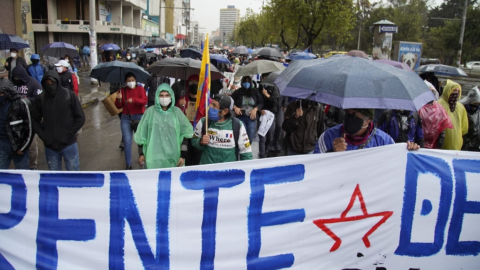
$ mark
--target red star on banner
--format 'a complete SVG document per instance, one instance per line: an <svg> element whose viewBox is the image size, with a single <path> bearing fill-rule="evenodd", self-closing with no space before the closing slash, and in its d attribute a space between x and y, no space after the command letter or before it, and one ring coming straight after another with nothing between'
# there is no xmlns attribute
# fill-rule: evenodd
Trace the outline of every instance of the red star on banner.
<svg viewBox="0 0 480 270"><path fill-rule="evenodd" d="M335 241L335 242L330 251L331 252L337 250L340 246L342 242L340 238L327 227L326 224L329 224L345 222L361 220L369 218L374 217L382 216L382 219L373 226L362 238L362 240L367 248L371 247L370 246L370 242L368 238L371 234L377 230L379 226L386 222L386 221L393 213L393 211L387 211L370 214L368 214L364 200L358 183L352 195L349 203L347 207L343 212L339 218L323 219L314 220L313 223L317 226L322 230ZM363 215L347 217L348 212L350 211L353 206L356 196L359 199Z"/></svg>

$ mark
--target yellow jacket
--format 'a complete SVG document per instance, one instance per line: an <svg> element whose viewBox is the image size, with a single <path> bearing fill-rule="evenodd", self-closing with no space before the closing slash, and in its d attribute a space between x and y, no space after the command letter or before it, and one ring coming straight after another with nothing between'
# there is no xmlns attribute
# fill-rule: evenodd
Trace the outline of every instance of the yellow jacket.
<svg viewBox="0 0 480 270"><path fill-rule="evenodd" d="M448 115L451 120L454 127L453 129L445 129L445 139L441 149L452 150L461 150L463 143L463 135L468 134L468 118L466 110L463 105L459 102L456 103L455 111L451 112L448 101L451 93L453 89L458 88L460 89L459 98L461 97L461 86L457 83L451 80L447 80L447 84L444 88L441 98L439 102L444 108Z"/></svg>

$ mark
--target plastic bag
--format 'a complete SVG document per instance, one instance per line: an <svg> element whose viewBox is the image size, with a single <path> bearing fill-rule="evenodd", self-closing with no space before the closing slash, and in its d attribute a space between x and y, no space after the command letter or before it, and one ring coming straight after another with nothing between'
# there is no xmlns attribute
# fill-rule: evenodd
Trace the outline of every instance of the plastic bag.
<svg viewBox="0 0 480 270"><path fill-rule="evenodd" d="M422 121L423 133L424 134L425 148L429 148L432 149L436 148L437 141L438 137L443 130L447 128L453 129L453 125L448 115L445 110L441 105L434 101L432 104L428 104L421 108L418 113Z"/></svg>

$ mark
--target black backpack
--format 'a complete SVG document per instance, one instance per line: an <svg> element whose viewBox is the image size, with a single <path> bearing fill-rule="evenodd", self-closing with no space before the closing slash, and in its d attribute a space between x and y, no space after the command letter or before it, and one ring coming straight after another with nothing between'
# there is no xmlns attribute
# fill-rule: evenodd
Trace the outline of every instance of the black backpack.
<svg viewBox="0 0 480 270"><path fill-rule="evenodd" d="M233 130L233 134L235 142L235 148L236 152L237 160L239 160L239 154L238 139L240 135L240 120L239 120L235 117L231 117L232 121ZM203 124L202 127L202 136L206 134L206 125ZM212 123L213 122L209 120L209 127Z"/></svg>

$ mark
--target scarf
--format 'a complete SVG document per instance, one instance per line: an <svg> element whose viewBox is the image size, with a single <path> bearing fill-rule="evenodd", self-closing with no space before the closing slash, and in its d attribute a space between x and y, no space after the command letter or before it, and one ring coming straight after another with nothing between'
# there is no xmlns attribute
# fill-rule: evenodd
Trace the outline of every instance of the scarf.
<svg viewBox="0 0 480 270"><path fill-rule="evenodd" d="M451 93L449 97L448 104L449 102L449 107L451 112L454 112L456 107L456 103L458 99L459 95L458 93Z"/></svg>
<svg viewBox="0 0 480 270"><path fill-rule="evenodd" d="M362 135L349 135L344 132L344 129L343 124L340 130L341 134L345 134L345 139L347 143L356 146L358 146L366 142L369 137L371 134L374 128L374 125L372 120L367 128L366 132Z"/></svg>

